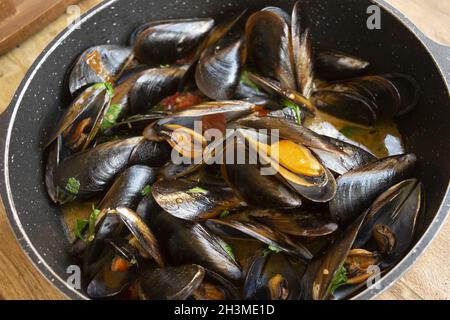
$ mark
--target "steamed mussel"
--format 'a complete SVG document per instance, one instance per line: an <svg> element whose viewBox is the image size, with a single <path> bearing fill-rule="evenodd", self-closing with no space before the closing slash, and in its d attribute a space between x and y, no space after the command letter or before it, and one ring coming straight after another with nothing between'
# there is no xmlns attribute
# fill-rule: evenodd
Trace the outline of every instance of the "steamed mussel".
<svg viewBox="0 0 450 320"><path fill-rule="evenodd" d="M58 124L47 138L45 183L51 200L62 206L67 223L75 224L70 235L72 256L82 265L87 296L96 299L282 300L351 298L391 270L410 250L418 237L418 227L424 207L424 186L415 177L414 169L419 157L409 152L394 121L419 105L420 86L411 76L400 73L368 74L370 61L332 48L316 46L301 2L297 2L291 12L272 6L231 17L222 23L211 18L171 19L146 22L131 33L128 45L97 45L84 51L69 70L68 77L72 100Z"/></svg>

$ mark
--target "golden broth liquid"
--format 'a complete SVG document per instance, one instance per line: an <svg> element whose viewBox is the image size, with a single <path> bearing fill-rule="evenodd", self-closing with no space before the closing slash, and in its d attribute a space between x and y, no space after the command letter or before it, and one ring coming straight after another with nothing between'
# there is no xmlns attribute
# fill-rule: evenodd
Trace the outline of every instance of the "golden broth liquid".
<svg viewBox="0 0 450 320"><path fill-rule="evenodd" d="M62 208L63 216L65 231L68 236L70 241L75 240L75 235L74 231L77 219L88 219L92 211L93 202L86 203L82 203L74 202L64 205Z"/></svg>
<svg viewBox="0 0 450 320"><path fill-rule="evenodd" d="M347 139L363 146L377 157L381 158L404 153L405 151L403 140L396 124L392 121L381 122L373 127L367 127L334 117L319 111L318 110L315 118L307 118L304 125L310 129L318 133L335 137L336 134L341 136L342 140Z"/></svg>

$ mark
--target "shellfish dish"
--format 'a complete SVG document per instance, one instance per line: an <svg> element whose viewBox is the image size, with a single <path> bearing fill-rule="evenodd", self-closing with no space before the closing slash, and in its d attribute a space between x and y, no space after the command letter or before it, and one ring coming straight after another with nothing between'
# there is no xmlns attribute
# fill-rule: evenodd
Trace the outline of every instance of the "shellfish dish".
<svg viewBox="0 0 450 320"><path fill-rule="evenodd" d="M374 74L370 62L335 48L324 48L316 44L307 24L301 2L297 2L290 12L277 7L268 7L218 21L212 18L169 19L147 22L130 33L128 43L95 45L82 52L67 71L66 85L72 101L48 137L44 155L46 164L45 181L49 198L62 210L71 254L82 270L84 291L92 299L299 300L349 299L376 282L392 269L409 251L417 239L417 225L424 207L424 188L413 172L418 157L410 152L396 125L396 119L414 111L420 95L419 85L410 75L400 73Z"/></svg>

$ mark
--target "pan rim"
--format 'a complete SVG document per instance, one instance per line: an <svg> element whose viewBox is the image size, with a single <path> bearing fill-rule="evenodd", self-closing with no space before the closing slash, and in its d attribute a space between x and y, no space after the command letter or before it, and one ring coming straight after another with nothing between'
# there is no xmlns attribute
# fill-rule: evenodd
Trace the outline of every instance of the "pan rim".
<svg viewBox="0 0 450 320"><path fill-rule="evenodd" d="M76 24L63 30L43 51L30 68L17 90L12 101L2 117L7 125L6 136L2 153L3 160L1 164L3 171L2 180L0 184L2 197L9 223L17 240L28 258L39 272L56 288L68 298L83 299L89 299L86 295L71 287L47 264L39 252L33 245L23 227L14 203L9 176L9 149L12 132L18 110L25 94L35 75L42 65L61 43L72 34L76 27L90 19L99 12L104 10L120 0L109 0L96 6L85 13ZM374 298L394 284L405 272L411 268L440 231L450 210L450 183L434 218L417 243L403 259L381 279L382 288L380 290L367 288L351 299L367 299ZM449 84L442 68L430 48L432 41L425 36L411 21L383 0L370 0L371 2L380 6L385 11L401 23L409 32L413 34L432 59L449 93Z"/></svg>

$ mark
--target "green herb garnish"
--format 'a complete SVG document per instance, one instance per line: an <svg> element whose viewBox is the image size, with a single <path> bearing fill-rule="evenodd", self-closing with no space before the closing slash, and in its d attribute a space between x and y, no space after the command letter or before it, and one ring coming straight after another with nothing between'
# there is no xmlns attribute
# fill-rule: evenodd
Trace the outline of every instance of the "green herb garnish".
<svg viewBox="0 0 450 320"><path fill-rule="evenodd" d="M77 238L90 242L94 239L95 231L95 226L97 218L101 211L97 209L96 209L94 205L92 205L92 210L90 216L86 219L77 219L75 223L74 233ZM85 231L86 227L88 227L87 232L87 236L86 238L82 235Z"/></svg>
<svg viewBox="0 0 450 320"><path fill-rule="evenodd" d="M68 181L65 188L66 190L75 195L78 194L80 187L80 183L76 178L72 177L71 176L68 180Z"/></svg>
<svg viewBox="0 0 450 320"><path fill-rule="evenodd" d="M275 246L271 245L270 246L269 244L268 249L276 253L278 253L282 251L281 249Z"/></svg>
<svg viewBox="0 0 450 320"><path fill-rule="evenodd" d="M162 64L161 63L160 68L169 68L170 66L170 64Z"/></svg>
<svg viewBox="0 0 450 320"><path fill-rule="evenodd" d="M262 252L263 256L266 256L270 253L275 252L273 253L278 253L282 251L281 249L275 246L271 245L270 245Z"/></svg>
<svg viewBox="0 0 450 320"><path fill-rule="evenodd" d="M233 249L229 244L225 244L224 247L225 250L231 259L232 258L235 262L236 260L235 256L233 250Z"/></svg>
<svg viewBox="0 0 450 320"><path fill-rule="evenodd" d="M110 97L114 96L114 89L112 84L108 82L100 82L102 83L97 83L93 85L94 89L106 89L107 93Z"/></svg>
<svg viewBox="0 0 450 320"><path fill-rule="evenodd" d="M258 86L254 82L249 79L248 73L247 71L243 71L241 74L240 81L248 86L253 88L254 89L259 92L260 90Z"/></svg>
<svg viewBox="0 0 450 320"><path fill-rule="evenodd" d="M300 106L299 106L293 102L289 100L283 99L282 101L282 105L294 111L296 116L296 122L300 124L301 122L301 117Z"/></svg>
<svg viewBox="0 0 450 320"><path fill-rule="evenodd" d="M230 211L228 210L223 210L220 215L220 218L224 218L228 216L230 213Z"/></svg>
<svg viewBox="0 0 450 320"><path fill-rule="evenodd" d="M122 110L122 108L120 104L113 104L108 107L108 108L102 121L101 126L101 131L103 132L117 124L117 120Z"/></svg>
<svg viewBox="0 0 450 320"><path fill-rule="evenodd" d="M362 128L351 126L346 126L339 130L343 135L350 139L354 138L356 136L361 136L366 135L371 132L370 131L370 130Z"/></svg>
<svg viewBox="0 0 450 320"><path fill-rule="evenodd" d="M336 273L332 280L329 288L329 292L332 294L341 286L346 284L348 280L346 267L342 266L341 266Z"/></svg>
<svg viewBox="0 0 450 320"><path fill-rule="evenodd" d="M94 205L92 205L92 211L89 217L89 224L87 240L90 242L91 241L94 239L95 231L95 226L97 218L101 211L97 209L96 209Z"/></svg>
<svg viewBox="0 0 450 320"><path fill-rule="evenodd" d="M83 240L84 239L82 234L85 228L89 223L89 221L85 219L77 219L75 222L74 233L76 237Z"/></svg>
<svg viewBox="0 0 450 320"><path fill-rule="evenodd" d="M161 104L158 104L150 108L151 111L156 112L161 112L165 110L165 109L164 105L160 103Z"/></svg>
<svg viewBox="0 0 450 320"><path fill-rule="evenodd" d="M151 193L152 191L152 186L150 185L146 185L142 191L141 190L141 195L144 197Z"/></svg>
<svg viewBox="0 0 450 320"><path fill-rule="evenodd" d="M186 192L191 193L198 193L207 194L208 192L208 191L200 187L195 187L190 189Z"/></svg>

